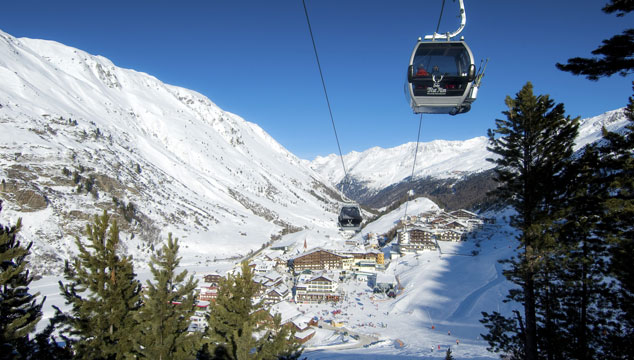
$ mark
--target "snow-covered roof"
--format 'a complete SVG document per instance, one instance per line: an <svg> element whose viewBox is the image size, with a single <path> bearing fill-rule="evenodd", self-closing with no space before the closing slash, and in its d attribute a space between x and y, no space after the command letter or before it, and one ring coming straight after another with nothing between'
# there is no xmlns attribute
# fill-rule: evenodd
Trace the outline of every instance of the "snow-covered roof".
<svg viewBox="0 0 634 360"><path fill-rule="evenodd" d="M395 275L391 274L379 273L377 275L376 282L377 284L381 283L386 284L395 284L397 283Z"/></svg>
<svg viewBox="0 0 634 360"><path fill-rule="evenodd" d="M268 312L272 315L280 314L282 322L282 324L287 323L291 321L302 314L298 309L287 301L283 301L278 303L271 306Z"/></svg>

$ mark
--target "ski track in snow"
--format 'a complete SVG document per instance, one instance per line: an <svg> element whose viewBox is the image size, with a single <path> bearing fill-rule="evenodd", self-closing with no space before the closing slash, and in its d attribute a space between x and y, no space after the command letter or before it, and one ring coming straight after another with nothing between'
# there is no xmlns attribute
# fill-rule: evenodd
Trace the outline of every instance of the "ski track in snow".
<svg viewBox="0 0 634 360"><path fill-rule="evenodd" d="M466 316L473 308L477 300L487 291L491 288L501 283L506 280L502 273L502 264L496 261L495 265L496 271L496 277L485 285L475 290L466 297L460 304L456 310L452 315L447 318L448 321L457 321Z"/></svg>

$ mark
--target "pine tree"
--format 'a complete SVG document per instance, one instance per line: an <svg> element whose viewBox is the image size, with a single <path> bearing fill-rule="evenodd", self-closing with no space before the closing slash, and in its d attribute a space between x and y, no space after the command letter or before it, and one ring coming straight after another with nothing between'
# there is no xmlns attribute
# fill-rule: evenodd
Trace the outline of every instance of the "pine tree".
<svg viewBox="0 0 634 360"><path fill-rule="evenodd" d="M596 81L601 77L608 77L617 73L622 76L626 76L634 71L634 29L627 29L622 34L616 35L609 39L603 40L603 44L591 53L601 57L597 58L585 58L577 57L569 59L567 64L556 63L557 68L563 71L568 71L576 75L585 75L588 79ZM617 12L617 17L622 17L626 14L634 10L634 0L611 0L603 9L604 12L609 13Z"/></svg>
<svg viewBox="0 0 634 360"><path fill-rule="evenodd" d="M208 328L206 332L207 343L205 348L208 356L217 359L231 359L235 360L258 359L297 359L301 354L300 348L294 339L294 333L286 327L282 326L279 314L271 319L263 308L261 302L253 303L260 284L253 282L253 272L246 262L243 261L240 274L236 275L229 274L227 278L220 281L215 305L211 306L208 318Z"/></svg>
<svg viewBox="0 0 634 360"><path fill-rule="evenodd" d="M585 192L575 198L586 199L570 206L570 219L581 219L575 228L585 230L584 240L571 255L582 252L584 261L577 268L577 273L585 280L577 294L583 294L578 303L579 315L570 319L579 318L574 358L585 359L597 358L612 359L634 359L634 319L634 272L631 265L631 255L634 251L634 230L631 222L634 217L634 166L632 156L634 149L634 101L631 96L626 111L629 121L622 134L614 133L603 129L603 139L599 144L587 146L575 165L585 177L586 187L578 188ZM624 77L634 71L634 29L627 29L621 34L603 41L603 45L592 52L602 58L570 58L567 65L557 64L558 69L595 80L618 73ZM622 17L634 10L634 0L611 0L602 10L606 13ZM575 301L570 306L574 315ZM575 234L568 234L568 238L575 238Z"/></svg>
<svg viewBox="0 0 634 360"><path fill-rule="evenodd" d="M120 255L119 229L115 220L109 227L109 217L104 210L103 216L95 216L93 224L87 226L88 245L86 245L77 237L76 242L79 253L72 263L66 262L64 276L67 283L60 282L60 290L67 303L72 306L70 312L64 313L56 307L56 320L63 324L60 330L64 337L72 346L77 358L82 359L121 359L134 357L136 349L134 344L135 314L140 306L140 284L135 278L131 256Z"/></svg>
<svg viewBox="0 0 634 360"><path fill-rule="evenodd" d="M600 158L600 166L597 170L605 195L601 202L600 217L597 228L598 236L606 240L610 260L608 264L608 274L607 279L614 279L614 283L611 289L611 306L616 312L612 322L601 331L605 333L605 348L606 358L621 359L634 359L634 299L634 271L632 267L632 256L634 249L634 192L634 96L630 96L625 112L629 122L621 134L604 130L604 138L605 142L598 146L598 151Z"/></svg>
<svg viewBox="0 0 634 360"><path fill-rule="evenodd" d="M517 229L520 246L517 256L507 262L511 268L504 275L520 287L509 292L508 299L524 305L524 318L508 319L497 313L489 314L485 313L482 321L491 332L483 336L494 350L499 350L504 341L519 339L519 343L503 344L508 350L528 360L537 360L539 351L555 351L553 339L547 336L555 334L555 323L550 311L558 305L553 295L551 286L554 282L554 270L558 246L554 232L557 216L562 207L563 181L563 171L569 163L578 129L578 118L565 117L563 104L556 104L546 95L534 96L532 84L528 82L514 98L506 97L507 111L503 112L506 116L505 120L496 120L497 129L488 131L490 145L487 149L500 157L489 160L496 164L496 180L500 185L496 191L497 195L515 210L517 214L511 217L511 225ZM498 336L502 330L503 338Z"/></svg>
<svg viewBox="0 0 634 360"><path fill-rule="evenodd" d="M454 360L454 357L452 356L452 352L450 348L448 348L446 352L445 360Z"/></svg>
<svg viewBox="0 0 634 360"><path fill-rule="evenodd" d="M15 226L4 226L0 224L0 358L4 359L25 358L27 354L33 350L33 343L29 336L34 330L42 315L41 311L45 298L37 302L38 293L33 294L29 293L29 285L34 278L29 274L27 257L32 243L24 247L16 238L21 226L20 218ZM2 201L0 201L0 212L2 208Z"/></svg>
<svg viewBox="0 0 634 360"><path fill-rule="evenodd" d="M188 332L190 318L195 312L195 291L197 283L191 275L188 279L186 270L177 274L176 270L180 263L178 239L172 240L172 235L168 234L167 242L152 258L150 269L153 275L154 282L147 281L147 289L143 297L144 304L139 312L139 343L141 347L140 354L146 358L159 360L178 359L194 359L197 351L199 336Z"/></svg>

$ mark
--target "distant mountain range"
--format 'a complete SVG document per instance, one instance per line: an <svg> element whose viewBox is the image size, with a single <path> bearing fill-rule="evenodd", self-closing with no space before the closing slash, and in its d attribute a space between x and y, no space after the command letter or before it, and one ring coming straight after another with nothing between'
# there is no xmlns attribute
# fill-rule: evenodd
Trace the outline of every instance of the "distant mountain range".
<svg viewBox="0 0 634 360"><path fill-rule="evenodd" d="M492 175L493 164L485 159L495 157L487 149L487 137L477 137L464 141L454 141L438 140L419 144L414 176L411 179L416 143L412 142L392 148L386 149L375 147L363 152L354 152L344 155L344 161L348 170L348 178L344 183L344 174L340 158L334 154L324 157L318 157L310 163L311 168L342 190L346 195L369 207L380 208L388 206L407 197L406 193L412 189L417 196L426 196L441 206L450 210L461 208L476 208L489 203L485 193L495 187ZM605 127L613 132L623 128L627 121L622 108L597 116L581 120L577 148L601 138L601 129Z"/></svg>
<svg viewBox="0 0 634 360"><path fill-rule="evenodd" d="M94 215L107 211L117 220L129 254L142 263L148 261L151 250L170 233L182 239L183 265L208 263L217 258L240 257L290 233L302 231L337 235L336 220L340 197L335 189L344 177L334 154L310 162L297 158L256 125L221 109L203 95L190 90L166 84L147 74L117 67L108 59L51 41L16 38L0 30L0 198L4 200L0 223L7 224L23 219L22 239L34 242L32 263L39 273L56 272L75 249L74 242ZM391 149L372 148L364 152L344 155L353 181L343 189L348 196L372 207L385 207L399 201L408 190L412 189L449 208L478 203L481 199L466 200L476 184L478 189L491 187L485 137L465 141L436 141L420 144L414 184L409 183L415 144L410 143ZM600 126L619 127L624 122L621 110L583 121L582 141L591 141L599 137Z"/></svg>

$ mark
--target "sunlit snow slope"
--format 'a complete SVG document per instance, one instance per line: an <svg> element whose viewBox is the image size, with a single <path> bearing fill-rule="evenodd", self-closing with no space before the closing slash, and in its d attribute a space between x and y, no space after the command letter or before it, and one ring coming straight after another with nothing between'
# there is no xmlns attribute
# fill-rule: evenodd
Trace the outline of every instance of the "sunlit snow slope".
<svg viewBox="0 0 634 360"><path fill-rule="evenodd" d="M22 216L24 238L34 241L35 262L43 270L60 263L74 248L74 237L80 235L88 220L105 209L117 216L129 251L139 260L146 258L152 244L163 240L169 231L186 242L185 251L204 258L243 255L283 233L322 224L334 227L336 204L331 197L332 192L314 172L257 126L221 109L200 93L166 84L147 74L117 67L109 60L51 41L16 38L0 31L0 178L2 182L0 198L5 200L1 218L14 222Z"/></svg>

